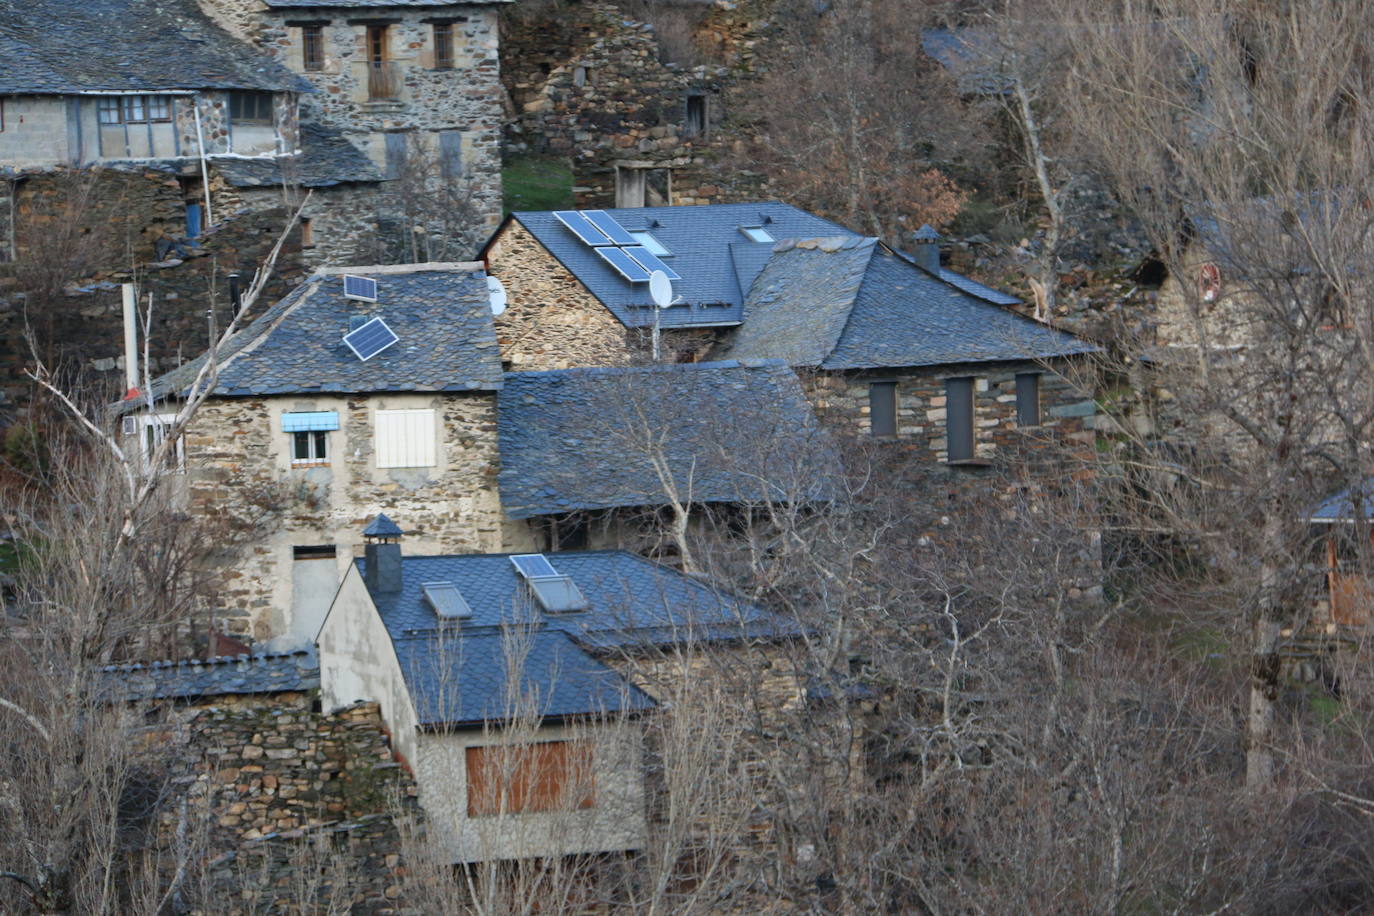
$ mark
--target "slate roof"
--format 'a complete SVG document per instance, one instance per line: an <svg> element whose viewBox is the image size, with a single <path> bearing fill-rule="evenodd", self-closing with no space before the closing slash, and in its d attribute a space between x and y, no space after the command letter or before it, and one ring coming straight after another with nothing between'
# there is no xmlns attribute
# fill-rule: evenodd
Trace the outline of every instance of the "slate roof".
<svg viewBox="0 0 1374 916"><path fill-rule="evenodd" d="M842 237L779 242L751 290L745 308L746 319L724 355L736 359L781 359L793 366L838 370L908 367L1046 358L1093 352L1095 346L1001 307L1019 300L942 269L933 274L874 239Z"/></svg>
<svg viewBox="0 0 1374 916"><path fill-rule="evenodd" d="M499 484L503 507L515 519L573 511L665 504L664 485L650 458L661 453L683 499L696 503L755 502L767 497L827 499L838 461L792 371L782 361L735 361L622 369L591 368L507 374L498 402L498 428L501 465Z"/></svg>
<svg viewBox="0 0 1374 916"><path fill-rule="evenodd" d="M507 659L524 657L518 696L538 698L533 707L547 717L649 709L654 702L595 657L599 652L640 646L743 638L776 639L800 635L800 627L745 600L624 550L546 553L555 570L572 578L588 601L587 611L557 615L542 613L527 596L526 587L506 553L402 558L402 590L394 594L373 593L372 598L394 645L422 725L467 724L508 717L513 694ZM474 615L456 624L441 623L421 595L425 582L450 581L461 591ZM355 560L361 573L366 560Z"/></svg>
<svg viewBox="0 0 1374 916"><path fill-rule="evenodd" d="M733 325L742 320L744 299L755 274L764 265L769 244L749 242L739 229L743 226L762 226L774 239L853 234L841 226L781 202L616 209L605 211L630 232L647 230L672 253L662 260L684 279L673 283L675 294L684 304L662 310L660 326L670 328L698 325ZM631 284L556 219L551 211L518 211L509 217L526 229L627 327L644 327L653 325L655 309L646 283Z"/></svg>
<svg viewBox="0 0 1374 916"><path fill-rule="evenodd" d="M266 6L273 9L340 8L391 8L453 6L473 5L473 2L455 2L455 0L263 0ZM514 0L479 0L483 3L506 3Z"/></svg>
<svg viewBox="0 0 1374 916"><path fill-rule="evenodd" d="M1357 513L1352 496L1353 488L1345 488L1325 498L1311 511L1310 521L1323 522L1353 521ZM1365 519L1374 519L1374 477L1365 479L1360 489L1359 500Z"/></svg>
<svg viewBox="0 0 1374 916"><path fill-rule="evenodd" d="M211 164L234 187L280 186L285 181L305 187L328 187L350 182L369 183L386 180L386 176L366 155L336 130L308 123L301 123L301 155L284 158L252 158L210 157Z"/></svg>
<svg viewBox="0 0 1374 916"><path fill-rule="evenodd" d="M499 390L502 384L500 360L484 272L461 265L415 265L405 268L356 268L356 274L377 279L380 299L375 304L344 298L342 272L330 271L315 274L234 337L223 350L215 394L228 397L280 394ZM381 317L400 340L364 363L343 342L352 316ZM181 394L193 382L205 355L157 379L153 385L155 399Z"/></svg>
<svg viewBox="0 0 1374 916"><path fill-rule="evenodd" d="M193 0L0 0L0 94L71 94L89 91L137 91L219 89L312 92L312 85L283 66L236 39L201 12Z"/></svg>
<svg viewBox="0 0 1374 916"><path fill-rule="evenodd" d="M318 660L313 649L283 653L216 657L204 660L115 665L102 668L102 687L112 701L135 701L153 699L190 699L222 695L263 694L317 689L320 685Z"/></svg>
<svg viewBox="0 0 1374 916"><path fill-rule="evenodd" d="M999 95L1007 91L1010 85L1008 77L1002 73L995 35L986 30L974 27L934 28L923 30L921 34L922 51L932 58L953 76L960 91L967 94Z"/></svg>

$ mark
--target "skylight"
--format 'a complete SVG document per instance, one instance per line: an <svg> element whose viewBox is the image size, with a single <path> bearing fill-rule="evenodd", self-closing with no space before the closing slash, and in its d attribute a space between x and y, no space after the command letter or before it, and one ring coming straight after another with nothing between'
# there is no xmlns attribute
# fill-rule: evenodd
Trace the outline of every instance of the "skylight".
<svg viewBox="0 0 1374 916"><path fill-rule="evenodd" d="M513 555L511 561L530 588L541 607L549 614L567 613L585 610L589 606L587 600L571 577L559 574L543 554Z"/></svg>
<svg viewBox="0 0 1374 916"><path fill-rule="evenodd" d="M660 242L650 233L646 231L631 231L630 234L639 245L645 248L657 257L662 257L671 256L669 249Z"/></svg>
<svg viewBox="0 0 1374 916"><path fill-rule="evenodd" d="M758 243L770 243L776 240L765 230L761 227L753 226L755 227L740 227L740 231L751 241Z"/></svg>
<svg viewBox="0 0 1374 916"><path fill-rule="evenodd" d="M362 362L369 360L397 342L399 338L380 317L368 321L346 335L342 340Z"/></svg>
<svg viewBox="0 0 1374 916"><path fill-rule="evenodd" d="M471 618L473 612L458 588L452 582L444 581L423 583L423 596L425 600L440 618L451 619Z"/></svg>

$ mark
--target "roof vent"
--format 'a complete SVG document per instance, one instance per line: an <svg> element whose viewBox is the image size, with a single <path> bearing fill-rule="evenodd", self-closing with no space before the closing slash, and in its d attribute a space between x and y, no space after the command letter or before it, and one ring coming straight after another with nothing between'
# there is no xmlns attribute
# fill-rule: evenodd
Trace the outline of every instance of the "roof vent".
<svg viewBox="0 0 1374 916"><path fill-rule="evenodd" d="M376 280L354 275L343 275L343 289L345 298L370 302L378 302L378 285Z"/></svg>
<svg viewBox="0 0 1374 916"><path fill-rule="evenodd" d="M589 603L571 577L559 573L543 554L513 555L511 561L528 585L544 611L553 614L568 613L587 610Z"/></svg>
<svg viewBox="0 0 1374 916"><path fill-rule="evenodd" d="M447 581L423 582L422 591L424 599L439 617L445 619L467 619L473 617L473 612L461 592L454 583Z"/></svg>

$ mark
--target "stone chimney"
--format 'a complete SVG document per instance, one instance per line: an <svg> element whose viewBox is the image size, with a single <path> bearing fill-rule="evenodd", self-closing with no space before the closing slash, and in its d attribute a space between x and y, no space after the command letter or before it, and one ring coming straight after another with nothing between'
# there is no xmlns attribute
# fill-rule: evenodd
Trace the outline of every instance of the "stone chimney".
<svg viewBox="0 0 1374 916"><path fill-rule="evenodd" d="M914 243L914 259L918 265L930 272L938 274L940 267L940 253L939 244L943 237L928 224L925 224L911 236Z"/></svg>
<svg viewBox="0 0 1374 916"><path fill-rule="evenodd" d="M369 591L378 594L394 594L402 589L402 559L400 541L403 531L384 514L380 514L364 529L365 550L364 579Z"/></svg>

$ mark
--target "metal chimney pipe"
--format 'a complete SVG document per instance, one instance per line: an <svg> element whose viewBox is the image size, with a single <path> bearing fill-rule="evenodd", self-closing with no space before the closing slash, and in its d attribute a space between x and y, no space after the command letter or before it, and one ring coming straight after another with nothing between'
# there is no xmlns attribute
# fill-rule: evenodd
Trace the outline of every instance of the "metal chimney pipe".
<svg viewBox="0 0 1374 916"><path fill-rule="evenodd" d="M232 315L237 315L241 305L240 275L237 273L232 273L228 276L229 292L232 309Z"/></svg>
<svg viewBox="0 0 1374 916"><path fill-rule="evenodd" d="M134 283L123 283L122 287L123 305L123 319L126 389L127 393L137 392L139 385L137 338L137 303Z"/></svg>

